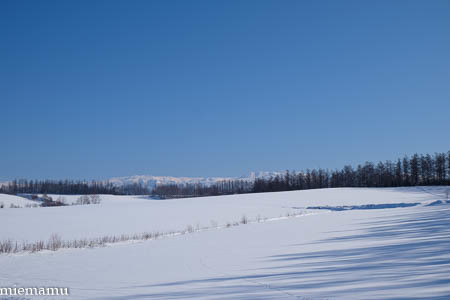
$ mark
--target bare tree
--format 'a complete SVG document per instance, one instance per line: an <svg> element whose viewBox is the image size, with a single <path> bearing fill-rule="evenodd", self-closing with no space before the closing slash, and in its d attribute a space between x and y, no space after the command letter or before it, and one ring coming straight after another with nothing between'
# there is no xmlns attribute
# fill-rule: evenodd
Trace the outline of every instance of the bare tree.
<svg viewBox="0 0 450 300"><path fill-rule="evenodd" d="M77 200L76 203L77 204L82 205L86 205L91 203L90 200L89 196L85 195L80 196Z"/></svg>
<svg viewBox="0 0 450 300"><path fill-rule="evenodd" d="M62 196L59 196L56 200L57 203L61 205L65 205L66 203L66 198Z"/></svg>
<svg viewBox="0 0 450 300"><path fill-rule="evenodd" d="M99 195L95 194L89 196L90 200L91 203L94 204L99 204L101 201L101 199Z"/></svg>

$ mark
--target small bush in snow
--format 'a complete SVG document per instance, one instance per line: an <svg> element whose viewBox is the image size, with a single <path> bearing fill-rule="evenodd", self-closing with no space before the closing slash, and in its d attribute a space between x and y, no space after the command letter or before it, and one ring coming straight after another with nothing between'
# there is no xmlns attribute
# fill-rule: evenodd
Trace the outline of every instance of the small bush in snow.
<svg viewBox="0 0 450 300"><path fill-rule="evenodd" d="M248 220L246 216L244 215L243 215L240 221L241 224L247 224L248 222Z"/></svg>
<svg viewBox="0 0 450 300"><path fill-rule="evenodd" d="M42 201L53 202L53 198L52 197L47 195L48 194L43 194L42 199Z"/></svg>
<svg viewBox="0 0 450 300"><path fill-rule="evenodd" d="M48 250L50 250L55 251L61 248L62 244L62 240L60 236L56 234L52 234L49 240L47 246L48 244Z"/></svg>
<svg viewBox="0 0 450 300"><path fill-rule="evenodd" d="M9 240L0 241L0 253L13 253L14 247L14 245L13 241L8 239Z"/></svg>
<svg viewBox="0 0 450 300"><path fill-rule="evenodd" d="M194 227L192 225L188 225L186 231L187 233L191 233L194 232Z"/></svg>
<svg viewBox="0 0 450 300"><path fill-rule="evenodd" d="M21 208L21 206L13 204L12 202L10 205L10 208Z"/></svg>
<svg viewBox="0 0 450 300"><path fill-rule="evenodd" d="M260 215L258 214L256 218L256 220L258 223L262 221L260 220L262 220Z"/></svg>
<svg viewBox="0 0 450 300"><path fill-rule="evenodd" d="M58 197L58 198L55 202L52 197L51 197L46 194L45 193L42 197L42 200L41 207L46 207L61 206L65 205L65 202L64 197Z"/></svg>
<svg viewBox="0 0 450 300"><path fill-rule="evenodd" d="M64 203L57 200L58 201L48 200L49 199L42 201L41 206L42 207L49 207L62 206L66 205ZM51 197L50 198L51 200Z"/></svg>
<svg viewBox="0 0 450 300"><path fill-rule="evenodd" d="M95 194L89 196L90 198L91 203L94 204L99 204L101 201L100 196Z"/></svg>
<svg viewBox="0 0 450 300"><path fill-rule="evenodd" d="M80 196L77 200L76 203L76 204L83 205L87 205L91 203L90 200L89 196L85 195Z"/></svg>
<svg viewBox="0 0 450 300"><path fill-rule="evenodd" d="M4 203L2 201L0 204L0 208L4 208Z"/></svg>
<svg viewBox="0 0 450 300"><path fill-rule="evenodd" d="M56 200L57 203L64 205L66 204L66 198L62 196L59 196Z"/></svg>
<svg viewBox="0 0 450 300"><path fill-rule="evenodd" d="M98 204L102 201L98 195L82 195L77 199L76 204L81 205Z"/></svg>

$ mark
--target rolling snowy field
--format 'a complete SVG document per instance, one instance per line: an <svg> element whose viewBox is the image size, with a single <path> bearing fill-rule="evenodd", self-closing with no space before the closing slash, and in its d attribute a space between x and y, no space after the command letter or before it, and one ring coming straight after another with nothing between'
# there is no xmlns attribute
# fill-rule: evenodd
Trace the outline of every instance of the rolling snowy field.
<svg viewBox="0 0 450 300"><path fill-rule="evenodd" d="M153 240L123 242L103 247L0 255L0 280L3 286L57 286L70 288L70 299L353 299L450 299L450 205L447 201L444 187L411 188L345 188L168 200L151 200L144 197L102 196L102 204L94 205L36 208L0 209L0 240L29 241L47 240L54 232L64 240L136 233L147 231L181 232L189 226L208 229ZM6 195L0 195L0 202L25 200ZM251 222L227 228L226 223L239 223L244 215ZM68 197L69 203L77 197Z"/></svg>

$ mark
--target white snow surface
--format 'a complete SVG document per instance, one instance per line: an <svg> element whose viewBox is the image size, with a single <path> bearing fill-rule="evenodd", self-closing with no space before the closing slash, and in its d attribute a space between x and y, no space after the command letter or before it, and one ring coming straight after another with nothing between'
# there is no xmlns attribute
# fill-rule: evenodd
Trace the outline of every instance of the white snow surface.
<svg viewBox="0 0 450 300"><path fill-rule="evenodd" d="M31 205L36 204L40 204L36 202L29 200L25 198L13 195L0 194L0 205L3 204L3 209L8 208L10 208L11 204L15 205L16 206L24 207L28 204Z"/></svg>
<svg viewBox="0 0 450 300"><path fill-rule="evenodd" d="M70 249L32 254L0 255L0 280L3 286L52 286L69 287L71 295L67 299L430 299L450 299L450 206L445 200L443 187L412 188L348 188L167 200L150 200L139 197L102 196L102 204L96 205L0 210L0 238L36 240L49 237L52 232L58 232L64 239L157 230L174 230L198 223L208 225L212 220L220 224L238 220L244 214L251 219L258 215L276 219L272 221L204 231L155 240L114 244L103 248L83 249ZM373 204L396 204L419 203L415 206L380 209L363 209L339 211L304 209L309 206L359 206ZM288 218L276 218L285 213L303 211L304 215Z"/></svg>
<svg viewBox="0 0 450 300"><path fill-rule="evenodd" d="M156 231L160 232L179 231L184 230L187 226L204 227L213 224L224 225L228 222L239 221L244 214L248 219L278 217L294 212L305 211L308 206L336 206L366 204L407 203L430 202L434 196L416 188L410 188L390 189L386 188L372 189L340 188L338 189L327 189L270 193L265 193L166 200L152 200L145 196L123 196L101 195L101 204L95 205L82 205L59 207L50 207L23 209L17 209L13 211L0 211L0 239L11 239L21 241L28 241L47 240L54 232L66 240L75 239L100 237L106 235L115 235ZM63 196L69 204L75 202L79 196ZM6 195L0 195L0 203L5 198L11 197ZM54 200L59 195L51 195Z"/></svg>

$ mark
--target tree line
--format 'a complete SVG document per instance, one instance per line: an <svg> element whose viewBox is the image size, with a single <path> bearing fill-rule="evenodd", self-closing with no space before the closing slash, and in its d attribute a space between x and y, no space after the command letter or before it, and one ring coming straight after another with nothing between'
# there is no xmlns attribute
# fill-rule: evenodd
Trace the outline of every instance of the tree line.
<svg viewBox="0 0 450 300"><path fill-rule="evenodd" d="M238 194L247 193L251 192L254 184L253 182L241 180L226 180L210 185L206 186L202 184L198 183L194 184L171 184L157 185L152 191L153 196L161 198L174 198L193 197L210 196L221 195Z"/></svg>
<svg viewBox="0 0 450 300"><path fill-rule="evenodd" d="M324 188L349 187L389 187L439 185L450 185L450 150L446 153L424 154L416 154L393 161L377 162L379 163L368 162L355 166L347 165L339 170L315 169L298 172L293 171L268 178L256 178L254 182L239 180L221 182L208 186L204 186L199 184L159 185L152 191L153 195L164 198L211 196L248 193L272 192Z"/></svg>
<svg viewBox="0 0 450 300"><path fill-rule="evenodd" d="M339 170L315 169L298 172L293 171L266 178L257 178L253 181L243 180L233 180L223 181L207 186L200 184L177 184L157 185L151 192L147 187L136 183L122 186L114 186L111 182L99 181L49 180L35 180L17 179L0 186L0 193L15 194L60 194L73 195L102 194L125 195L151 195L163 198L172 198L210 196L250 193L285 191L324 188L347 187L389 187L431 185L450 185L450 150L446 153L424 154L416 154L393 161L389 161L375 163L369 162L354 167L347 165Z"/></svg>
<svg viewBox="0 0 450 300"><path fill-rule="evenodd" d="M75 195L102 194L125 195L146 195L150 194L149 189L138 184L125 185L119 187L112 184L113 183L98 181L85 181L63 180L38 180L16 179L1 186L0 187L0 193L13 194L52 194Z"/></svg>

